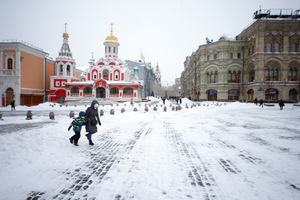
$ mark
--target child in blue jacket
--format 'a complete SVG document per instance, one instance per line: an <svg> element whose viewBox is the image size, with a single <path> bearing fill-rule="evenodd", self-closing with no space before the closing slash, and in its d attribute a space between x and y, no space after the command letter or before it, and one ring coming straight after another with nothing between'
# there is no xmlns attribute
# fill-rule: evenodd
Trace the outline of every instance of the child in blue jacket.
<svg viewBox="0 0 300 200"><path fill-rule="evenodd" d="M73 131L76 133L69 139L70 141L70 143L76 145L74 146L79 146L78 143L78 141L80 137L81 128L85 123L85 112L81 111L79 112L79 116L73 120L68 129L68 131L70 130L73 125Z"/></svg>

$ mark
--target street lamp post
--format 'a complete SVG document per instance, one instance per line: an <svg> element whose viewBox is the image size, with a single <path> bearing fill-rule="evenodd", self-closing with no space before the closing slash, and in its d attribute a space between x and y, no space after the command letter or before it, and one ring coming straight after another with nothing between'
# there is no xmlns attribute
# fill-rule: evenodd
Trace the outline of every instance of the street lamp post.
<svg viewBox="0 0 300 200"><path fill-rule="evenodd" d="M242 94L242 99L244 102L244 64L245 66L244 57L244 45L242 48L242 55L243 53L242 57L243 55L242 69L242 92L241 90Z"/></svg>
<svg viewBox="0 0 300 200"><path fill-rule="evenodd" d="M195 68L195 81L194 88L196 100L197 100L197 72L196 61L197 63L196 54L194 58Z"/></svg>

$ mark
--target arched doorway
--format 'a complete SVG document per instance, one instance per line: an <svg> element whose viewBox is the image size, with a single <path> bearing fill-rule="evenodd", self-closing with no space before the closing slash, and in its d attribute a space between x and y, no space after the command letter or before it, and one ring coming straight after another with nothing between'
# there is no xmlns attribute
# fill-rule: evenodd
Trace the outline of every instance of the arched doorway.
<svg viewBox="0 0 300 200"><path fill-rule="evenodd" d="M267 88L265 95L266 93L266 98L264 99L269 100L278 100L278 96L279 92L277 89L273 88L269 88L268 90Z"/></svg>
<svg viewBox="0 0 300 200"><path fill-rule="evenodd" d="M10 104L14 99L14 90L12 88L8 88L6 91L6 106L9 105L10 105Z"/></svg>
<svg viewBox="0 0 300 200"><path fill-rule="evenodd" d="M294 88L293 88L289 90L289 100L292 101L297 101L297 94L298 94L296 89Z"/></svg>
<svg viewBox="0 0 300 200"><path fill-rule="evenodd" d="M105 92L105 88L101 87L98 87L96 90L96 98L105 98L106 97Z"/></svg>
<svg viewBox="0 0 300 200"><path fill-rule="evenodd" d="M206 94L207 92L207 100L210 101L216 101L217 99L217 90L211 89L209 90L207 90Z"/></svg>
<svg viewBox="0 0 300 200"><path fill-rule="evenodd" d="M238 89L232 89L228 91L228 100L235 100L235 101L239 100L240 92Z"/></svg>
<svg viewBox="0 0 300 200"><path fill-rule="evenodd" d="M254 97L254 90L253 89L249 89L247 92L248 98L248 100L252 101Z"/></svg>

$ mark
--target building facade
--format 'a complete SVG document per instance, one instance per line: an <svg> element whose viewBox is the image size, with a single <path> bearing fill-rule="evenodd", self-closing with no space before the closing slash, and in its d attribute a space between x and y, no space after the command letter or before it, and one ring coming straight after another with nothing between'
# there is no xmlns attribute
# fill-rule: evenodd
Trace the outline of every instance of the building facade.
<svg viewBox="0 0 300 200"><path fill-rule="evenodd" d="M117 38L113 35L113 31L111 28L111 34L105 39L104 43L105 57L101 57L97 61L92 57L89 61L89 66L87 70L77 77L76 74L76 64L69 46L68 41L69 36L67 32L63 32L63 44L55 63L55 75L51 77L51 90L50 101L63 103L65 101L83 100L87 98L94 98L109 99L113 101L128 101L132 99L135 101L140 101L144 97L143 86L143 81L139 80L138 76L139 74L139 69L135 67L132 71L128 68L127 64L118 57L118 51L119 43Z"/></svg>
<svg viewBox="0 0 300 200"><path fill-rule="evenodd" d="M127 64L129 69L132 70L136 67L139 69L139 79L143 81L144 83L144 95L145 97L150 96L152 96L154 92L153 89L153 85L157 83L160 84L161 77L159 68L158 64L155 70L152 67L151 62L144 62L140 60L139 62L135 61L127 60L125 61Z"/></svg>
<svg viewBox="0 0 300 200"><path fill-rule="evenodd" d="M47 101L47 97L50 92L50 76L54 75L54 63L51 59L47 58L48 54L41 49L23 41L13 40L7 40L0 43L0 84L1 106L8 106L14 99L17 106L18 105L25 105L29 106L34 105Z"/></svg>
<svg viewBox="0 0 300 200"><path fill-rule="evenodd" d="M192 55L187 57L184 63L184 70L181 75L182 93L183 97L190 97L195 100L212 100L229 101L244 100L251 101L256 98L274 102L281 99L287 101L299 101L300 79L300 20L292 16L283 19L273 18L259 18L247 28L234 38L221 37L217 42L208 42L207 44L199 46L198 50L192 53Z"/></svg>

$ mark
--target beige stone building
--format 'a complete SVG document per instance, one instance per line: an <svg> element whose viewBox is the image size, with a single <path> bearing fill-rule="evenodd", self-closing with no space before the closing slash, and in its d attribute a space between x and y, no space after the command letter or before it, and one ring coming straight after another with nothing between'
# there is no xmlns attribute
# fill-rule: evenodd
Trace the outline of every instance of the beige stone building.
<svg viewBox="0 0 300 200"><path fill-rule="evenodd" d="M193 52L191 56L187 57L184 63L184 70L181 75L182 92L182 96L197 100L211 100L228 101L244 100L251 101L256 98L274 102L281 100L292 102L299 101L300 79L300 19L287 17L283 19L279 18L262 18L258 19L234 38L221 37L217 42L207 42L207 44L199 46L198 50Z"/></svg>

